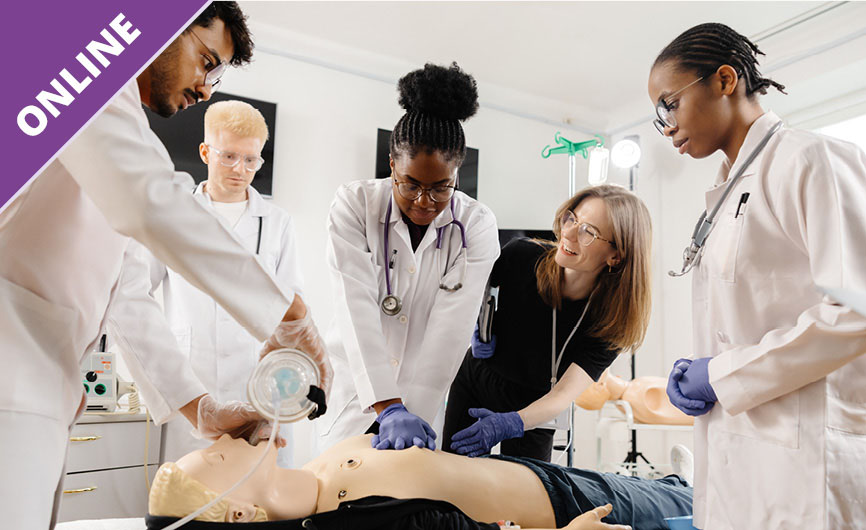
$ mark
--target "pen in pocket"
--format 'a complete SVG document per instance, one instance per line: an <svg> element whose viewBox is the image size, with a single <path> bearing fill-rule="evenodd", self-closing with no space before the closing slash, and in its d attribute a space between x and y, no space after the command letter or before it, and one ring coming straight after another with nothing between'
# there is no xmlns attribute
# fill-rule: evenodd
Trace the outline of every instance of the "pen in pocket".
<svg viewBox="0 0 866 530"><path fill-rule="evenodd" d="M741 195L737 208L735 215L735 218L739 217L740 213L744 213L744 208L749 198L750 194L749 192L746 192Z"/></svg>

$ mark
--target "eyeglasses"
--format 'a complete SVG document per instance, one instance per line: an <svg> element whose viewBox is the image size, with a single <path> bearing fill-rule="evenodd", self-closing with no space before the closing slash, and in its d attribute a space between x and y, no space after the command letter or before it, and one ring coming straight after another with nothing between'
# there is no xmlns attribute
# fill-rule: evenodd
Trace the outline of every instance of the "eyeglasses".
<svg viewBox="0 0 866 530"><path fill-rule="evenodd" d="M202 53L205 72L206 72L204 84L211 86L211 91L215 92L220 84L222 75L224 74L228 66L227 63L223 63L219 57L213 59L210 57L210 53ZM209 50L208 46L201 40L193 30L189 31L199 42L205 49Z"/></svg>
<svg viewBox="0 0 866 530"><path fill-rule="evenodd" d="M589 246L597 239L601 240L608 243L615 248L617 247L613 241L601 237L593 226L587 223L580 223L578 226L578 242L583 246ZM561 216L560 221L561 232L572 228L577 222L575 217L571 211L566 210Z"/></svg>
<svg viewBox="0 0 866 530"><path fill-rule="evenodd" d="M703 80L705 76L702 76L684 87L674 92L666 97L660 99L656 107L656 111L658 118L652 121L657 130L664 136L666 127L677 127L677 122L674 113L678 106L676 102L668 104L667 100L681 93L690 87Z"/></svg>
<svg viewBox="0 0 866 530"><path fill-rule="evenodd" d="M256 156L244 156L237 153L217 149L205 143L209 150L217 154L219 163L224 166L235 168L242 160L244 165L243 166L246 171L256 172L262 167L265 161L263 158Z"/></svg>
<svg viewBox="0 0 866 530"><path fill-rule="evenodd" d="M423 187L412 182L398 181L393 175L394 183L397 188L399 194L405 199L411 201L417 200L421 197L422 193L426 193L430 200L437 203L446 202L452 197L456 186L450 185L439 185L429 188Z"/></svg>

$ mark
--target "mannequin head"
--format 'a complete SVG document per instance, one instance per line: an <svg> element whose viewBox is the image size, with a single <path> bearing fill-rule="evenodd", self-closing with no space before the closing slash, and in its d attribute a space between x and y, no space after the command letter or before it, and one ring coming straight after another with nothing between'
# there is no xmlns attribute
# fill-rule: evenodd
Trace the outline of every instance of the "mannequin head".
<svg viewBox="0 0 866 530"><path fill-rule="evenodd" d="M667 379L662 377L642 376L630 381L625 381L621 378L605 372L599 380L593 383L575 400L575 404L587 410L600 410L607 400L619 400L628 402L633 412L635 420L640 423L674 425L689 425L693 424L694 419L674 407L667 396L666 391ZM617 404L622 412L623 408Z"/></svg>
<svg viewBox="0 0 866 530"><path fill-rule="evenodd" d="M242 485L216 506L201 516L220 521L239 522L294 519L314 514L318 498L318 480L311 471L277 468L276 463L276 449L270 444L249 445L245 440L224 435L210 447L187 454L175 464L167 464L161 467L151 492L149 509L152 515L180 516L188 514L232 486L256 464L264 451L268 453L261 465Z"/></svg>

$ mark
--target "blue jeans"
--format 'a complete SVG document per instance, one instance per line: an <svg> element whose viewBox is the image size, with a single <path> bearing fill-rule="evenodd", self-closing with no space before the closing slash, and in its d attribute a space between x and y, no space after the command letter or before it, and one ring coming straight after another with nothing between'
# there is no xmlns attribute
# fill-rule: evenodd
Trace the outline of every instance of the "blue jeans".
<svg viewBox="0 0 866 530"><path fill-rule="evenodd" d="M692 515L693 489L675 475L653 480L565 467L532 459L495 455L491 457L524 465L536 473L547 491L554 511L557 527L565 526L574 518L596 507L609 503L614 507L611 514L602 521L609 523L631 525L634 530L668 530L663 518L679 516Z"/></svg>

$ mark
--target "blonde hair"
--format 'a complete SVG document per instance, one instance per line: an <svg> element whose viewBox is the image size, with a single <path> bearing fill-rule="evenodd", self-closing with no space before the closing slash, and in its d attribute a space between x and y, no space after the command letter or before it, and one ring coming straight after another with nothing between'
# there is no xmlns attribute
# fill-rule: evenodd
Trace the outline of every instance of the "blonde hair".
<svg viewBox="0 0 866 530"><path fill-rule="evenodd" d="M645 204L635 195L618 185L601 185L583 189L561 205L556 212L553 228L557 241L561 240L561 217L567 211L573 211L583 201L590 198L598 198L604 201L613 231L612 241L621 261L612 270L604 269L599 275L587 317L593 324L587 333L610 344L620 351L637 348L644 339L650 316L651 304L651 219ZM542 255L536 267L537 289L543 300L552 307L561 308L563 269L554 260L558 246L553 246Z"/></svg>
<svg viewBox="0 0 866 530"><path fill-rule="evenodd" d="M248 103L236 100L228 100L214 103L208 107L205 113L204 127L205 131L205 142L212 142L212 136L219 131L226 130L242 137L255 137L262 140L262 144L266 143L269 137L268 128L264 118L260 111Z"/></svg>
<svg viewBox="0 0 866 530"><path fill-rule="evenodd" d="M160 467L153 481L149 495L148 510L149 515L182 518L210 502L219 495L185 473L172 461ZM262 522L268 520L266 511L258 506L251 506L247 509L225 497L194 519L209 522Z"/></svg>

